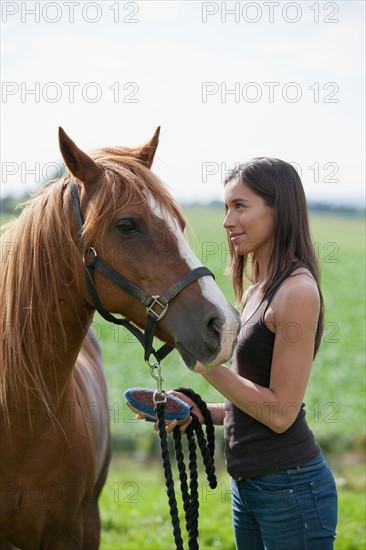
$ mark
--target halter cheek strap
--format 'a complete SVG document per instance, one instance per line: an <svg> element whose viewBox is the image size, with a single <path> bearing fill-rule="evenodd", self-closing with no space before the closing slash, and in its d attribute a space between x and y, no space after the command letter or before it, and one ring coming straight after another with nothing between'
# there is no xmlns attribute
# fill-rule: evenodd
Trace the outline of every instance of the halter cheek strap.
<svg viewBox="0 0 366 550"><path fill-rule="evenodd" d="M145 352L144 356L145 361L149 362L150 354L154 355L155 359L159 362L175 348L165 343L158 351L154 350L153 345L156 323L164 317L168 310L169 302L177 296L183 289L196 280L204 276L214 277L212 272L203 266L194 269L186 274L173 284L161 295L150 295L112 268L101 259L94 248L89 245L83 257L86 285L91 300L94 307L104 319L113 323L124 326L137 338L144 348ZM101 303L94 282L94 269L98 270L103 276L111 281L117 286L138 300L146 308L147 320L144 333L125 318L117 318L105 309ZM77 184L73 179L70 183L70 194L73 211L81 246L83 246L82 234L84 221L82 215Z"/></svg>

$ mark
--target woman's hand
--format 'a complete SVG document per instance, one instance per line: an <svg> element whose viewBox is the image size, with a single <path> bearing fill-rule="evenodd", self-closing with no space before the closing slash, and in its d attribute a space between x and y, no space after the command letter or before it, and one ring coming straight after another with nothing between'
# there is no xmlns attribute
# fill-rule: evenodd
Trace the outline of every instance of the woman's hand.
<svg viewBox="0 0 366 550"><path fill-rule="evenodd" d="M177 397L189 405L191 412L197 416L199 422L202 424L204 423L204 418L200 410L194 401L185 395L185 394L172 390L166 393L173 395ZM166 429L167 433L172 433L177 425L179 425L181 433L184 434L187 428L192 421L192 416L190 416L187 421L182 424L177 420L174 420L166 423ZM145 415L139 413L135 416L139 420L145 419ZM155 430L158 431L158 422L155 422L154 427Z"/></svg>
<svg viewBox="0 0 366 550"><path fill-rule="evenodd" d="M204 418L200 410L195 402L184 394L176 391L172 390L167 393L177 397L189 405L192 413L197 417L199 422L202 424L204 423ZM168 433L173 433L174 429L180 423L176 420L174 420L168 424L166 429ZM180 431L183 435L186 431L187 427L191 424L192 420L192 416L190 416L188 420L184 424L180 425ZM157 431L157 424L156 422L155 427Z"/></svg>

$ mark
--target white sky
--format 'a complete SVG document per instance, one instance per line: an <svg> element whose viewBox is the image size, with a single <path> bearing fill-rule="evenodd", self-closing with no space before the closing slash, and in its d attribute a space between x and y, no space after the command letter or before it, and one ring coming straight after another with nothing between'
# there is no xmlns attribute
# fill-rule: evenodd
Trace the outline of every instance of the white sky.
<svg viewBox="0 0 366 550"><path fill-rule="evenodd" d="M54 163L61 164L57 135L59 124L86 152L107 145L137 146L148 140L158 125L162 126L161 140L153 170L165 181L177 201L206 201L222 198L222 181L226 170L255 156L275 156L296 164L301 173L308 199L363 205L364 197L364 27L365 5L363 1L239 2L161 1L113 2L66 1L2 1L2 88L1 111L2 195L18 194L36 189L51 172Z"/></svg>

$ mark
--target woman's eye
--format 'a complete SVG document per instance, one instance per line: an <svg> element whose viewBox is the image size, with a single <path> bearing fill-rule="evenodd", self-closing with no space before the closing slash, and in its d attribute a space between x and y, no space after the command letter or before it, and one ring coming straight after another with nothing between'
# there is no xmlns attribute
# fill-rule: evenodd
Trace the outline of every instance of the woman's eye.
<svg viewBox="0 0 366 550"><path fill-rule="evenodd" d="M136 225L133 219L124 219L124 220L120 220L117 225L118 230L122 233L132 233L136 231Z"/></svg>

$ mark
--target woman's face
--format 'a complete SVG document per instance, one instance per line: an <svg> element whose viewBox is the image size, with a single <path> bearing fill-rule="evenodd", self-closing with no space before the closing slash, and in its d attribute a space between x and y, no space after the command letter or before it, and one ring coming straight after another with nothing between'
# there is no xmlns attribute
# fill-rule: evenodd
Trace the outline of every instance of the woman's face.
<svg viewBox="0 0 366 550"><path fill-rule="evenodd" d="M261 197L257 195L245 184L241 181L232 180L225 185L225 198L226 216L223 224L227 231L232 244L237 254L247 254L255 252L258 259L263 252L268 253L274 241L275 221L274 208L266 205Z"/></svg>

